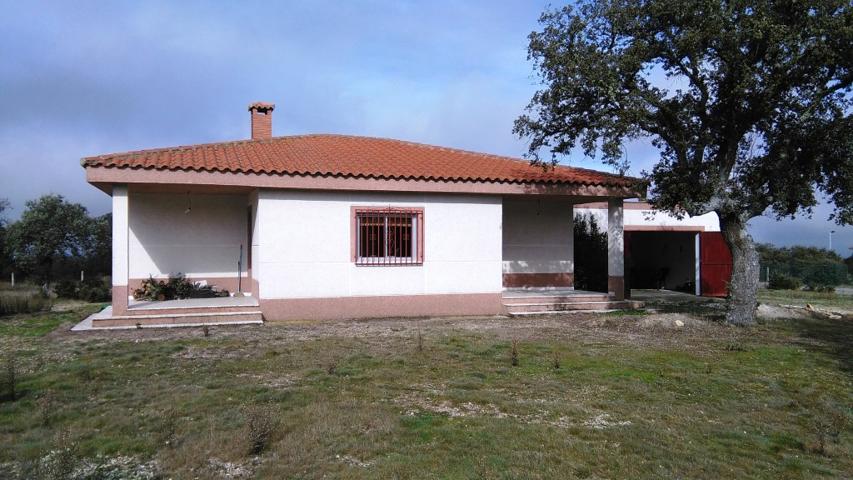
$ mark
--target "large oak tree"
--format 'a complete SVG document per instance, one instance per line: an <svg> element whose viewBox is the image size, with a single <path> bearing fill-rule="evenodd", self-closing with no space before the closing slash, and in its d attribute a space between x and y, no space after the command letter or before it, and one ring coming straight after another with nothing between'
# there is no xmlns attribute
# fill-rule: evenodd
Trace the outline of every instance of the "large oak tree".
<svg viewBox="0 0 853 480"><path fill-rule="evenodd" d="M822 195L836 206L832 218L841 225L853 222L853 122L850 117L853 52L853 10L847 0L787 1L656 0L598 0L544 12L540 19L541 29L529 36L529 56L544 83L515 125L515 132L529 141L530 161L547 166L579 144L587 155L596 155L623 172L629 167L622 150L625 141L648 136L661 154L651 171L642 173L650 183L649 200L658 208L681 215L716 212L734 260L727 318L730 323L747 324L754 321L759 258L746 228L748 220L768 212L780 218L811 211Z"/></svg>

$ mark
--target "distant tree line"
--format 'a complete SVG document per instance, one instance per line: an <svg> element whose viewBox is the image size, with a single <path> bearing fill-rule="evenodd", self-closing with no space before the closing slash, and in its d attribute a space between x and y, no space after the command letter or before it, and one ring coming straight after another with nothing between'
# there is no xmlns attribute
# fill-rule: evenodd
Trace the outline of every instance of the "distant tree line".
<svg viewBox="0 0 853 480"><path fill-rule="evenodd" d="M850 258L845 260L835 252L822 248L798 246L786 247L777 247L767 244L758 244L757 249L759 253L761 268L766 271L769 267L770 276L768 280L769 288L788 289L796 289L804 287L814 290L827 290L848 281Z"/></svg>
<svg viewBox="0 0 853 480"><path fill-rule="evenodd" d="M11 273L15 273L16 279L38 284L48 291L58 282L66 281L62 288L69 289L69 284L80 283L80 272L84 271L88 284L102 286L111 269L111 214L92 217L84 206L70 202L60 195L46 195L36 200L28 201L21 216L17 221L9 222L3 214L9 207L8 201L0 199L0 270L4 281L9 281Z"/></svg>

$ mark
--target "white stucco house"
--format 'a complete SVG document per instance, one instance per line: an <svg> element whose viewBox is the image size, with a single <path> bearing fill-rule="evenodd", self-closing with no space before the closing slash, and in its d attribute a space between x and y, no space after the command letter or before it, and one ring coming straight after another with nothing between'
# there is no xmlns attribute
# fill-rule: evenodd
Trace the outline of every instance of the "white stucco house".
<svg viewBox="0 0 853 480"><path fill-rule="evenodd" d="M112 307L95 318L95 325L106 327L362 317L496 314L571 308L616 308L624 304L623 200L643 195L643 185L636 179L589 170L560 166L545 171L524 160L388 139L335 135L272 136L273 104L257 103L250 105L252 139L101 155L82 159L87 181L112 197L113 230ZM609 242L608 293L573 291L573 214L575 205L604 201ZM244 295L218 299L142 302L132 298L133 289L147 277L163 278L176 273Z"/></svg>

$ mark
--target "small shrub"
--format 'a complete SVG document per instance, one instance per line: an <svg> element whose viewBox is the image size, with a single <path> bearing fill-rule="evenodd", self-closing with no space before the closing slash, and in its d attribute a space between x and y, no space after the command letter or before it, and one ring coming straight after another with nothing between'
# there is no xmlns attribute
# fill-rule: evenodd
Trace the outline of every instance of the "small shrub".
<svg viewBox="0 0 853 480"><path fill-rule="evenodd" d="M331 361L327 366L326 370L329 375L334 375L337 371L337 362L333 361Z"/></svg>
<svg viewBox="0 0 853 480"><path fill-rule="evenodd" d="M768 284L768 289L781 290L799 290L802 286L801 281L797 278L781 273L774 273L770 275L770 280Z"/></svg>
<svg viewBox="0 0 853 480"><path fill-rule="evenodd" d="M104 302L111 301L112 293L110 286L102 279L94 279L91 281L88 280L81 283L78 288L77 299L92 303Z"/></svg>
<svg viewBox="0 0 853 480"><path fill-rule="evenodd" d="M175 448L177 437L177 427L179 415L176 409L169 407L162 414L163 423L160 425L159 436L160 444L171 448Z"/></svg>
<svg viewBox="0 0 853 480"><path fill-rule="evenodd" d="M203 333L204 337L209 337L209 333L210 334L208 325L204 325L202 328Z"/></svg>
<svg viewBox="0 0 853 480"><path fill-rule="evenodd" d="M519 366L519 360L518 341L515 339L513 339L511 345L511 366Z"/></svg>
<svg viewBox="0 0 853 480"><path fill-rule="evenodd" d="M143 281L140 288L134 290L133 294L135 299L144 300L159 301L192 298L208 298L228 296L229 292L226 290L216 290L210 285L201 285L200 283L189 281L182 273L169 277L167 281L158 280L151 277Z"/></svg>
<svg viewBox="0 0 853 480"><path fill-rule="evenodd" d="M53 288L54 292L58 297L70 299L77 299L93 303L111 301L111 290L109 285L101 278L91 278L82 282L71 280L63 280L57 283Z"/></svg>
<svg viewBox="0 0 853 480"><path fill-rule="evenodd" d="M278 420L276 412L272 405L254 405L245 408L244 413L246 421L246 441L248 448L250 454L255 455L262 453L267 447L270 439L273 433L278 426Z"/></svg>
<svg viewBox="0 0 853 480"><path fill-rule="evenodd" d="M37 399L37 405L42 426L46 427L50 426L53 416L53 412L55 407L55 403L53 393L48 390Z"/></svg>
<svg viewBox="0 0 853 480"><path fill-rule="evenodd" d="M553 351L552 364L553 368L556 370L560 369L561 365L560 361L560 357L558 352L556 349Z"/></svg>
<svg viewBox="0 0 853 480"><path fill-rule="evenodd" d="M54 444L50 452L41 459L38 468L39 478L62 480L71 478L80 464L79 451L77 443L72 440L70 433L66 428L59 431L53 442Z"/></svg>
<svg viewBox="0 0 853 480"><path fill-rule="evenodd" d="M59 298L75 299L78 297L78 293L79 287L78 282L70 280L64 280L57 282L54 286L54 292Z"/></svg>

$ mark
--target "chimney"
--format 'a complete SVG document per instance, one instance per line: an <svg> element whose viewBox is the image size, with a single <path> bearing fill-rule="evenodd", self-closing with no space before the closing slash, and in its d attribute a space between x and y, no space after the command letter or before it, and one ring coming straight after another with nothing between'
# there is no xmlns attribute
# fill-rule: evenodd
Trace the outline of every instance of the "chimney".
<svg viewBox="0 0 853 480"><path fill-rule="evenodd" d="M275 107L273 103L255 102L250 104L248 109L251 116L251 134L252 140L267 139L272 138L272 113Z"/></svg>

